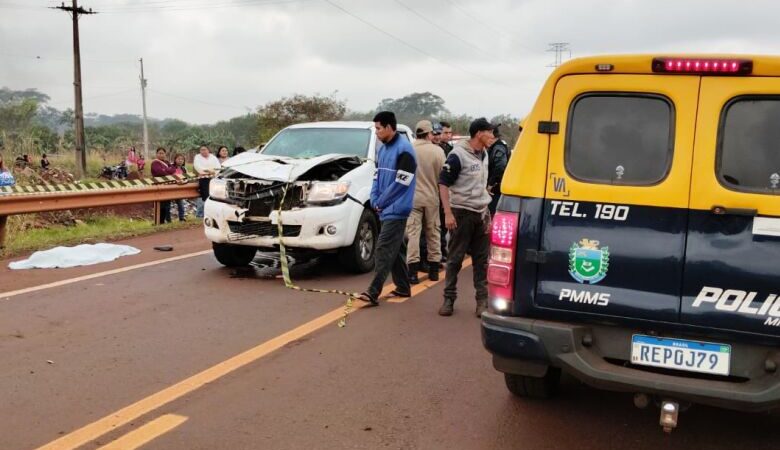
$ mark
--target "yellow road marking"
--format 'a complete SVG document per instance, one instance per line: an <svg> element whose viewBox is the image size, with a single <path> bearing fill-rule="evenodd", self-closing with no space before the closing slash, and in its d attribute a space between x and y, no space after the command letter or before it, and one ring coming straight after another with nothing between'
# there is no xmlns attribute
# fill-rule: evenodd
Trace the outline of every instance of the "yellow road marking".
<svg viewBox="0 0 780 450"><path fill-rule="evenodd" d="M428 279L422 280L418 285L413 285L411 291L412 297L434 285L439 282L439 281L431 281ZM387 300L388 303L403 303L411 297L395 297ZM471 266L472 262L471 258L466 258L463 262L461 270ZM445 275L443 271L440 276L440 282ZM388 295L392 289L387 291ZM382 291L384 295L386 289Z"/></svg>
<svg viewBox="0 0 780 450"><path fill-rule="evenodd" d="M106 445L99 448L98 450L134 450L177 427L189 419L183 416L171 414L167 414L156 419L134 430L114 441Z"/></svg>
<svg viewBox="0 0 780 450"><path fill-rule="evenodd" d="M0 293L0 301L9 299L11 297L53 288L88 280L148 267L212 253L212 250L206 250L204 251L196 252L144 263L134 265L92 274L73 278L46 284L18 290Z"/></svg>
<svg viewBox="0 0 780 450"><path fill-rule="evenodd" d="M136 402L38 448L37 450L54 450L75 449L92 441L103 435L200 388L291 343L341 319L344 315L344 307L339 307L300 326L213 366L158 392ZM436 285L439 281L417 285L412 292L414 296ZM349 313L351 314L365 307L367 303L357 300ZM388 294L395 288L392 283L384 287L382 295ZM470 259L463 262L464 268L471 264Z"/></svg>

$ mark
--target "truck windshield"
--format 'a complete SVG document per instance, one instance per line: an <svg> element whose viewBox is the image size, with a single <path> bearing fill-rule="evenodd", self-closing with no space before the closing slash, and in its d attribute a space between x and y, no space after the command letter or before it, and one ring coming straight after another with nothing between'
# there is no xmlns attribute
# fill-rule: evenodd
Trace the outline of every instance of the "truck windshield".
<svg viewBox="0 0 780 450"><path fill-rule="evenodd" d="M328 154L340 154L351 155L366 158L368 154L369 141L371 136L370 130L366 129L332 128L300 128L296 129L286 129L279 133L261 152L265 155L282 156L298 158L310 158Z"/></svg>

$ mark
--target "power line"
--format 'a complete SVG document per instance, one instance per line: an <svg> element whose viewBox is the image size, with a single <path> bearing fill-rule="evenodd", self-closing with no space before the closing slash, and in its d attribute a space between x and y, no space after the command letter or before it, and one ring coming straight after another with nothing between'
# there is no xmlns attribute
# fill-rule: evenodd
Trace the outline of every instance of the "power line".
<svg viewBox="0 0 780 450"><path fill-rule="evenodd" d="M183 5L176 4L174 5L155 5L151 6L141 5L129 5L105 9L105 13L110 14L139 13L156 12L165 12L203 10L222 9L226 8L250 6L258 6L287 4L305 2L313 0L265 0L261 1L255 0L240 1L225 3L211 3Z"/></svg>
<svg viewBox="0 0 780 450"><path fill-rule="evenodd" d="M509 87L506 83L485 76L475 72L470 71L464 68L443 60L408 42L366 20L337 4L331 0L323 0L328 4L359 21L365 24L379 32L408 47L419 53L428 57L440 63L461 71L470 75L498 84Z"/></svg>
<svg viewBox="0 0 780 450"><path fill-rule="evenodd" d="M481 20L474 14L470 12L460 5L453 0L444 0L448 3L454 8L470 19L480 24L487 29L493 33L507 38L512 39L512 36L500 30L496 29L491 25Z"/></svg>
<svg viewBox="0 0 780 450"><path fill-rule="evenodd" d="M461 42L466 45L480 52L493 57L492 53L474 44L463 39L459 36L457 34L453 33L412 8L407 5L400 0L394 0L395 2L415 15L439 30Z"/></svg>

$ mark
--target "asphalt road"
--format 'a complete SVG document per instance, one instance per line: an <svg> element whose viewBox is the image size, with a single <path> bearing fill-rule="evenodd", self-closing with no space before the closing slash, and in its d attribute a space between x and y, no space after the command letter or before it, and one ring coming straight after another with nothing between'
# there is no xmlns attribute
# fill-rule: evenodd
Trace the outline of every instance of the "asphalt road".
<svg viewBox="0 0 780 450"><path fill-rule="evenodd" d="M262 449L418 448L423 449L659 449L777 449L780 445L780 414L747 414L697 406L681 414L679 428L669 436L660 431L657 409L636 410L629 395L597 391L565 377L560 396L550 401L529 401L512 398L481 346L478 320L473 316L474 303L470 269L465 269L461 280L462 294L452 318L436 316L443 285L426 281L411 299L374 308L355 308L343 329L336 326L344 305L343 297L286 290L272 258L260 255L252 269L238 271L222 268L211 256L199 230L185 230L126 241L144 250L141 254L108 264L81 269L9 272L3 260L0 279L0 450L39 448ZM295 265L292 278L304 286L362 291L370 277L345 274L331 258ZM153 245L174 244L173 253L154 252Z"/></svg>

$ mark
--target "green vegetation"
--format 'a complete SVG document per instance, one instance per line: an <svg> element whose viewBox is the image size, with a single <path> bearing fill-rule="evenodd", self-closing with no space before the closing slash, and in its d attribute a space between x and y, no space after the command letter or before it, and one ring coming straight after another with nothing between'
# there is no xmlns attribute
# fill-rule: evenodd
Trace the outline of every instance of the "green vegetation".
<svg viewBox="0 0 780 450"><path fill-rule="evenodd" d="M143 219L135 219L111 215L88 217L74 226L56 225L50 225L45 228L28 228L31 216L13 216L9 218L5 252L2 256L6 257L59 246L70 246L85 243L95 243L103 241L114 241L131 237L167 230L190 228L199 225L198 221L194 220L155 226L151 220Z"/></svg>

